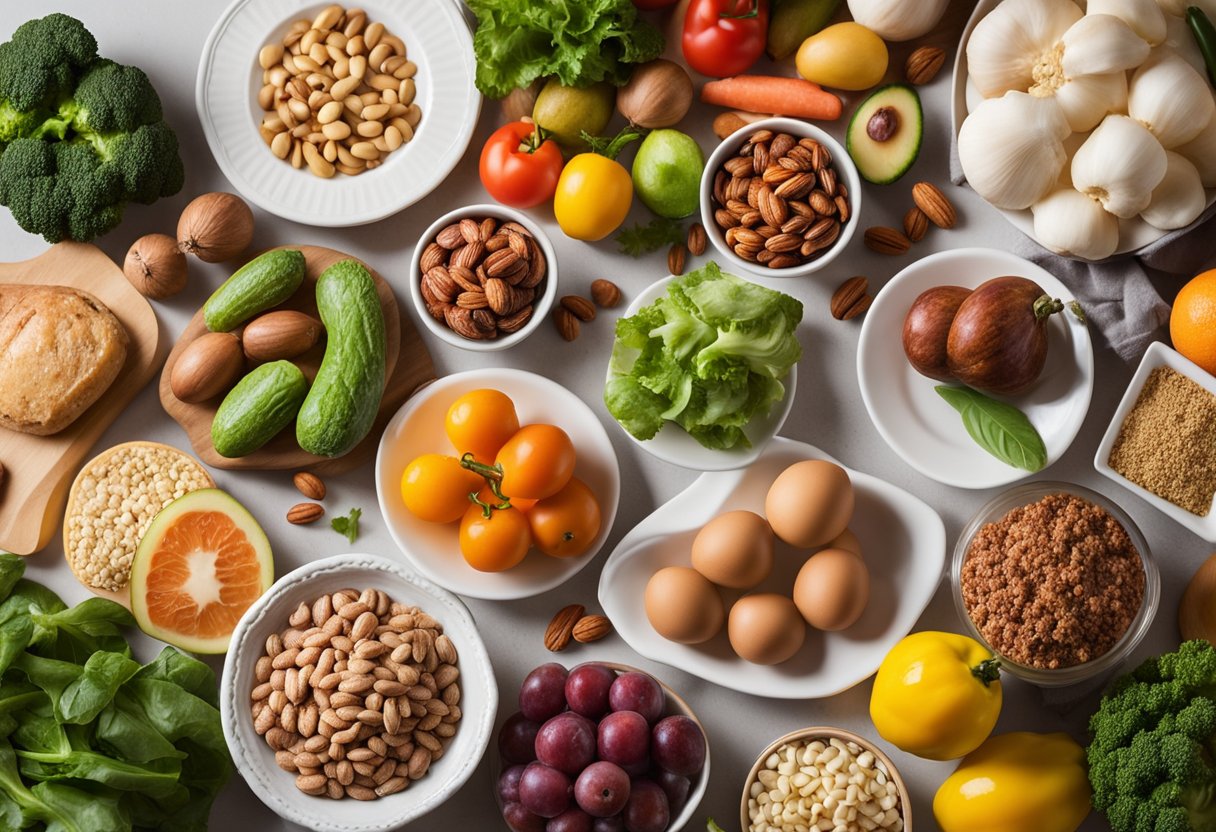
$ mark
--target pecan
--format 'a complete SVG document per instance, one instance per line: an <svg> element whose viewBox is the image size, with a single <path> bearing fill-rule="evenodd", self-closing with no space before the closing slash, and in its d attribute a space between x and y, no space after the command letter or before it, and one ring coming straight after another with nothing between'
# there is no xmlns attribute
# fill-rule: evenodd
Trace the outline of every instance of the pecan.
<svg viewBox="0 0 1216 832"><path fill-rule="evenodd" d="M597 279L592 282L590 289L593 301L602 308L612 308L620 304L622 292L617 285L607 279Z"/></svg>
<svg viewBox="0 0 1216 832"><path fill-rule="evenodd" d="M863 276L856 276L848 279L838 287L832 296L830 304L830 310L833 317L838 320L848 320L861 314L868 308L873 298L868 294L868 280Z"/></svg>
<svg viewBox="0 0 1216 832"><path fill-rule="evenodd" d="M551 620L544 634L544 645L550 652L558 652L564 649L570 642L574 626L583 616L585 609L582 604L571 604L558 611Z"/></svg>
<svg viewBox="0 0 1216 832"><path fill-rule="evenodd" d="M299 525L310 524L321 518L324 513L324 508L317 503L305 502L292 506L288 511L286 517L287 521L292 524Z"/></svg>
<svg viewBox="0 0 1216 832"><path fill-rule="evenodd" d="M317 501L325 499L326 489L324 482L316 475L307 471L299 471L293 477L293 483L299 492L308 499Z"/></svg>
<svg viewBox="0 0 1216 832"><path fill-rule="evenodd" d="M904 232L908 239L914 243L923 239L927 232L928 226L928 218L920 208L913 206L906 213L903 219L903 226Z"/></svg>
<svg viewBox="0 0 1216 832"><path fill-rule="evenodd" d="M707 246L707 235L703 226L698 222L694 222L690 227L687 234L686 246L690 254L694 256L700 256L704 254Z"/></svg>
<svg viewBox="0 0 1216 832"><path fill-rule="evenodd" d="M901 255L907 252L911 245L911 241L900 231L889 227L876 226L866 230L864 234L864 242L866 246L877 253L893 256Z"/></svg>
<svg viewBox="0 0 1216 832"><path fill-rule="evenodd" d="M587 322L594 320L596 316L595 308L592 302L580 296L574 295L566 295L561 298L560 305L568 310L577 317L580 321Z"/></svg>
<svg viewBox="0 0 1216 832"><path fill-rule="evenodd" d="M915 184L912 191L913 199L916 205L934 225L944 229L952 228L956 222L957 216L953 205L940 189L931 183L922 181Z"/></svg>
<svg viewBox="0 0 1216 832"><path fill-rule="evenodd" d="M569 341L573 341L578 337L580 328L578 319L568 310L563 307L559 306L554 309L553 318L558 331L564 340Z"/></svg>
<svg viewBox="0 0 1216 832"><path fill-rule="evenodd" d="M944 65L946 54L942 48L925 46L916 49L908 57L905 64L905 75L909 83L916 85L924 85L930 83L937 75Z"/></svg>
<svg viewBox="0 0 1216 832"><path fill-rule="evenodd" d="M671 275L682 275L684 271L687 257L687 249L683 242L672 244L668 254L667 262Z"/></svg>

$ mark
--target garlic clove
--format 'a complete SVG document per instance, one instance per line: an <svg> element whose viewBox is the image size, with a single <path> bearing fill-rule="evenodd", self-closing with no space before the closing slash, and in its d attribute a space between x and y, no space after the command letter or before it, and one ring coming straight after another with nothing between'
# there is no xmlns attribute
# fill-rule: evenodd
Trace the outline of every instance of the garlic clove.
<svg viewBox="0 0 1216 832"><path fill-rule="evenodd" d="M1146 62L1132 75L1128 90L1128 115L1149 129L1157 138L1163 147L1170 149L1194 139L1216 112L1211 89L1205 78L1173 51L1159 46Z"/></svg>
<svg viewBox="0 0 1216 832"><path fill-rule="evenodd" d="M1011 90L1025 91L1036 84L1035 69L1045 58L1049 60L1065 32L1083 16L1079 7L1070 0L1004 0L977 23L969 39L966 51L969 77L985 98L997 97Z"/></svg>
<svg viewBox="0 0 1216 832"><path fill-rule="evenodd" d="M1181 57L1201 75L1206 72L1206 65L1201 51L1190 29L1189 25L1184 18L1166 14L1166 25L1167 35L1161 46L1172 50Z"/></svg>
<svg viewBox="0 0 1216 832"><path fill-rule="evenodd" d="M1068 124L1058 104L1052 98L1038 98L1022 92L1009 92L1002 97L985 100L965 119L958 136L959 160L968 182L979 195L996 207L1010 209L1026 209L1053 187L1066 160L1063 141L1070 133Z"/></svg>
<svg viewBox="0 0 1216 832"><path fill-rule="evenodd" d="M1124 71L1140 66L1149 56L1150 49L1149 44L1121 19L1112 15L1087 13L1062 36L1064 49L1060 65L1068 79L1073 79L1079 76Z"/></svg>
<svg viewBox="0 0 1216 832"><path fill-rule="evenodd" d="M1117 248L1119 239L1118 219L1093 199L1071 188L1065 188L1053 192L1032 206L1034 234L1037 241L1055 253L1093 260L1101 260L1112 255Z"/></svg>
<svg viewBox="0 0 1216 832"><path fill-rule="evenodd" d="M1143 211L1149 204L1153 190L1165 176L1167 163L1165 151L1158 140L1141 124L1126 116L1112 115L1104 119L1077 151L1072 160L1071 175L1075 188L1098 202L1109 212L1121 218L1129 218Z"/></svg>
<svg viewBox="0 0 1216 832"><path fill-rule="evenodd" d="M1198 135L1188 143L1177 146L1174 150L1188 159L1196 168L1203 186L1207 188L1216 188L1216 113L1212 119Z"/></svg>
<svg viewBox="0 0 1216 832"><path fill-rule="evenodd" d="M1149 224L1161 230L1172 230L1187 226L1202 213L1206 204L1206 196L1199 172L1193 164L1180 154L1167 151L1167 170L1163 179L1153 191L1149 205L1140 215Z"/></svg>
<svg viewBox="0 0 1216 832"><path fill-rule="evenodd" d="M1087 15L1112 15L1121 19L1140 37L1153 47L1163 42L1167 34L1165 14L1155 0L1089 0L1087 7Z"/></svg>
<svg viewBox="0 0 1216 832"><path fill-rule="evenodd" d="M910 3L905 0L848 0L848 6L854 20L873 31L885 41L905 41L914 39L926 34L937 25L950 0L920 0Z"/></svg>
<svg viewBox="0 0 1216 832"><path fill-rule="evenodd" d="M1090 131L1109 114L1122 112L1126 109L1128 93L1126 72L1114 72L1101 75L1083 75L1068 81L1055 91L1055 98L1062 110L1072 131L1082 133Z"/></svg>

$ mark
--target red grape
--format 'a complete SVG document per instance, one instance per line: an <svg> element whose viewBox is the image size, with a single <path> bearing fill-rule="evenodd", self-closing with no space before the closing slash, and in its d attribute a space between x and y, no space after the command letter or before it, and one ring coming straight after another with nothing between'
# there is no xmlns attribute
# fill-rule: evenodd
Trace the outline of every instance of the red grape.
<svg viewBox="0 0 1216 832"><path fill-rule="evenodd" d="M663 711L665 698L661 687L650 675L640 672L629 672L619 675L611 686L609 694L610 705L613 711L634 711L640 714L652 725L658 721Z"/></svg>
<svg viewBox="0 0 1216 832"><path fill-rule="evenodd" d="M607 818L599 818L595 819L592 832L625 832L624 819L619 815Z"/></svg>
<svg viewBox="0 0 1216 832"><path fill-rule="evenodd" d="M685 803L691 788L691 783L689 778L666 771L660 770L653 774L653 778L663 790L667 796L671 814L679 814Z"/></svg>
<svg viewBox="0 0 1216 832"><path fill-rule="evenodd" d="M500 775L498 781L498 790L500 805L504 806L510 803L519 803L519 782L525 767L524 765L513 765L503 771Z"/></svg>
<svg viewBox="0 0 1216 832"><path fill-rule="evenodd" d="M630 796L624 811L624 819L627 832L664 832L669 825L670 814L667 796L660 786L648 779L640 778L633 781Z"/></svg>
<svg viewBox="0 0 1216 832"><path fill-rule="evenodd" d="M541 723L566 709L565 688L567 672L562 665L555 663L547 663L536 668L526 676L520 688L519 701L520 711L530 720Z"/></svg>
<svg viewBox="0 0 1216 832"><path fill-rule="evenodd" d="M499 731L498 742L499 753L505 762L511 764L528 763L536 758L534 743L541 724L530 720L518 712L508 717Z"/></svg>
<svg viewBox="0 0 1216 832"><path fill-rule="evenodd" d="M590 815L576 807L572 807L556 817L549 820L545 828L545 832L592 832L593 820Z"/></svg>
<svg viewBox="0 0 1216 832"><path fill-rule="evenodd" d="M599 724L598 729L597 747L600 759L609 761L621 766L630 766L647 763L650 743L650 730L645 717L635 711L619 710L604 717Z"/></svg>
<svg viewBox="0 0 1216 832"><path fill-rule="evenodd" d="M535 743L536 754L539 761L571 776L575 776L595 760L596 740L594 724L579 715L567 712L557 715L544 723L537 735Z"/></svg>
<svg viewBox="0 0 1216 832"><path fill-rule="evenodd" d="M706 754L705 738L699 726L689 716L675 715L664 718L654 727L651 739L651 753L656 764L664 770L675 774L690 777L698 773L704 765Z"/></svg>
<svg viewBox="0 0 1216 832"><path fill-rule="evenodd" d="M570 671L565 684L565 696L571 710L591 719L598 720L610 711L609 698L609 690L616 678L616 673L605 665L597 663L586 663L576 667Z"/></svg>
<svg viewBox="0 0 1216 832"><path fill-rule="evenodd" d="M546 820L530 812L518 803L507 803L503 809L503 817L509 829L513 832L545 832Z"/></svg>
<svg viewBox="0 0 1216 832"><path fill-rule="evenodd" d="M570 806L572 787L570 778L558 770L539 762L531 762L526 768L521 777L519 785L520 802L525 809L544 818L553 818L565 811Z"/></svg>
<svg viewBox="0 0 1216 832"><path fill-rule="evenodd" d="M610 762L600 761L591 764L581 772L575 783L575 799L579 807L591 816L602 818L616 815L624 809L630 793L630 780L628 775L618 766Z"/></svg>

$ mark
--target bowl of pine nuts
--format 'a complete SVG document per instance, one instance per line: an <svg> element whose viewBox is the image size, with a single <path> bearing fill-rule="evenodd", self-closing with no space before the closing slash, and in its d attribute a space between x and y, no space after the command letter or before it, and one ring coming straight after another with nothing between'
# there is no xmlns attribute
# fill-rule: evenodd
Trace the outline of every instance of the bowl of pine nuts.
<svg viewBox="0 0 1216 832"><path fill-rule="evenodd" d="M458 4L452 0L411 0L395 4L380 0L359 8L321 4L300 6L290 0L235 0L218 21L204 48L196 83L196 102L208 144L222 171L244 197L270 212L298 222L329 227L358 225L379 220L418 201L438 186L458 162L467 147L480 112L481 98L475 87L471 33Z"/></svg>
<svg viewBox="0 0 1216 832"><path fill-rule="evenodd" d="M496 713L498 696L493 669L473 619L461 600L392 560L373 555L348 553L311 562L278 580L243 616L233 636L221 682L221 714L226 739L237 769L261 801L287 821L322 832L395 830L440 806L469 779L486 751Z"/></svg>

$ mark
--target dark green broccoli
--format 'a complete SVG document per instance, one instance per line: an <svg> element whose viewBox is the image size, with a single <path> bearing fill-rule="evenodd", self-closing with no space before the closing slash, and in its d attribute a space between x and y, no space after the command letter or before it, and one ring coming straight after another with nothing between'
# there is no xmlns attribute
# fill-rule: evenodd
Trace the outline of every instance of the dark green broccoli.
<svg viewBox="0 0 1216 832"><path fill-rule="evenodd" d="M1216 832L1216 650L1208 641L1198 640L1183 643L1176 652L1151 659L1120 680L1108 691L1090 722L1092 741L1087 751L1094 806L1106 814L1115 832Z"/></svg>
<svg viewBox="0 0 1216 832"><path fill-rule="evenodd" d="M68 238L85 241L112 230L120 221L127 202L149 203L180 191L185 177L176 136L164 120L161 101L142 70L97 57L97 42L80 21L58 13L20 25L9 42L0 44L0 204L8 206L20 226L53 242Z"/></svg>

